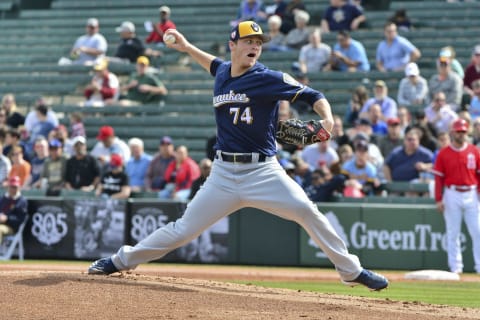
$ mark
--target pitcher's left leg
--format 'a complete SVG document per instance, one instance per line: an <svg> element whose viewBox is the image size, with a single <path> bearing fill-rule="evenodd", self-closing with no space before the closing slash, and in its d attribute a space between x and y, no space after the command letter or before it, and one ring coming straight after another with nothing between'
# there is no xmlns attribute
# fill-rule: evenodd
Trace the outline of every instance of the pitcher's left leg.
<svg viewBox="0 0 480 320"><path fill-rule="evenodd" d="M285 219L294 221L301 225L315 242L334 264L343 281L351 281L357 278L362 271L361 265L357 256L350 254L344 242L337 234L326 217L320 213L316 205L311 202L301 187L284 172L280 165L272 163L267 171L258 172L255 177L249 179L255 179L255 188L246 189L242 187L242 192L246 192L248 201L247 206L255 207L274 214Z"/></svg>
<svg viewBox="0 0 480 320"><path fill-rule="evenodd" d="M224 177L230 173L224 168L215 164L209 178L188 205L182 217L158 229L134 246L122 246L112 258L114 266L119 270L134 269L138 264L161 258L169 252L181 246L186 244L201 234L206 229L217 221L240 208L240 202L235 190L231 185L231 181Z"/></svg>

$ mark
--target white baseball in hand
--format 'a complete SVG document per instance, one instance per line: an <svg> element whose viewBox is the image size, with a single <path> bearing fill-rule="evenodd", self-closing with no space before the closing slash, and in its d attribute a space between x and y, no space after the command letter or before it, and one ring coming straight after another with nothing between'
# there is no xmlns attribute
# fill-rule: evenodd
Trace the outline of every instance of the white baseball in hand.
<svg viewBox="0 0 480 320"><path fill-rule="evenodd" d="M176 41L176 39L174 35L170 34L166 34L163 36L163 40L165 44L174 44Z"/></svg>

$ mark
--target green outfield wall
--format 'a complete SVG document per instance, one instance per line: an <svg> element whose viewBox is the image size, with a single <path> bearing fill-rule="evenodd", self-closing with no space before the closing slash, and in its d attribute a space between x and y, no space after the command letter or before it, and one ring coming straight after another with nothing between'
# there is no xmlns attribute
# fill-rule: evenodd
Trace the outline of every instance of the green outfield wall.
<svg viewBox="0 0 480 320"><path fill-rule="evenodd" d="M320 204L319 207L348 246L350 252L358 255L365 267L387 269L440 269L447 270L446 243L444 220L433 205L391 205L369 204L332 204ZM307 234L302 230L300 244L300 264L324 266L331 265L323 253L311 241ZM465 266L465 271L473 271L473 260L471 242L465 226L463 226L461 240Z"/></svg>
<svg viewBox="0 0 480 320"><path fill-rule="evenodd" d="M114 253L123 244L134 245L158 228L181 217L186 207L186 203L148 199L131 199L126 201L85 198L31 198L29 202L29 221L24 232L26 258L94 259ZM365 267L381 269L440 269L447 270L446 241L443 218L432 205L347 203L320 203L319 207L348 247L350 252L358 255ZM191 243L168 254L162 261L175 262L296 266L331 266L330 261L297 224L252 208L244 208L219 221ZM466 272L474 271L470 237L463 226L461 242Z"/></svg>

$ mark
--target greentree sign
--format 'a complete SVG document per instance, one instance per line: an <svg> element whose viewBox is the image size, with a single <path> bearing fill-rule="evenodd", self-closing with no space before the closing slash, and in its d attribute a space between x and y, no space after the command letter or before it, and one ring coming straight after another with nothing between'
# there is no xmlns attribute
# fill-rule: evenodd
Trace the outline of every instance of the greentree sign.
<svg viewBox="0 0 480 320"><path fill-rule="evenodd" d="M349 204L335 204L329 203L319 205L320 210L324 213L336 231L347 245L350 252L359 256L364 266L369 267L391 269L425 269L429 268L447 270L446 237L443 216L437 212L435 207L430 205L389 205L363 204L359 205ZM300 243L300 264L305 265L331 266L324 253L317 247L306 233L302 229ZM464 225L460 239L465 267L464 272L473 272L473 264L471 240L468 235Z"/></svg>

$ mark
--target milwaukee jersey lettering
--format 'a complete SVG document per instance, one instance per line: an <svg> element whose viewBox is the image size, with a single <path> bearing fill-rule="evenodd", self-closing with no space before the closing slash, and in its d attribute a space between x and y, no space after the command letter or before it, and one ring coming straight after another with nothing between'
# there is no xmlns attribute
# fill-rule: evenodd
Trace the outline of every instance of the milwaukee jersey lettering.
<svg viewBox="0 0 480 320"><path fill-rule="evenodd" d="M306 102L311 105L319 99L325 97L321 93L299 83L289 75L281 72L270 70L258 62L244 74L238 77L231 77L231 63L216 59L211 64L211 75L216 76L213 101L217 126L217 143L214 149L230 152L247 153L256 152L269 156L275 155L276 151L275 137L278 119L278 100L287 100L292 102L298 99Z"/></svg>

